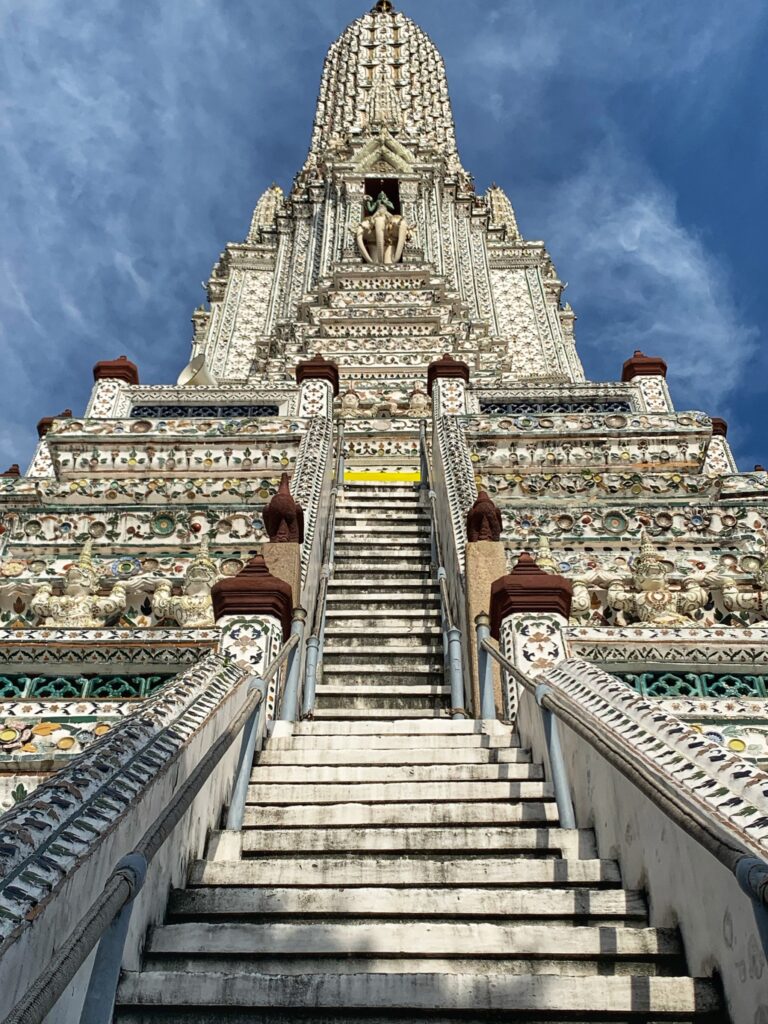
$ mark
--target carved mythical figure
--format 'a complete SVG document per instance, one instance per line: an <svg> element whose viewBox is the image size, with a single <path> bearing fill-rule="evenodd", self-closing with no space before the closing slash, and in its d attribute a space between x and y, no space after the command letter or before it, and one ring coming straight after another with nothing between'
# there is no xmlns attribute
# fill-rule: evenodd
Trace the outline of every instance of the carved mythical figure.
<svg viewBox="0 0 768 1024"><path fill-rule="evenodd" d="M153 612L159 618L172 617L181 627L196 628L207 628L215 624L211 594L211 589L217 578L218 574L216 563L209 557L209 544L207 538L202 538L199 552L190 564L185 577L182 595L173 596L171 583L163 580L156 588L152 601Z"/></svg>
<svg viewBox="0 0 768 1024"><path fill-rule="evenodd" d="M768 557L754 573L754 581L756 585L756 589L745 591L740 590L735 580L728 578L723 582L722 588L723 604L728 611L735 612L757 612L759 617L752 625L764 626L768 625Z"/></svg>
<svg viewBox="0 0 768 1024"><path fill-rule="evenodd" d="M117 582L108 596L97 597L100 575L92 558L92 540L87 540L78 561L70 566L64 576L63 595L54 595L52 585L46 582L39 587L30 603L31 612L43 618L43 625L60 628L100 628L126 607L126 590L123 584Z"/></svg>
<svg viewBox="0 0 768 1024"><path fill-rule="evenodd" d="M613 580L608 586L608 604L611 608L627 613L636 619L635 625L657 625L670 627L689 626L695 623L690 614L705 605L709 597L709 591L696 579L689 579L683 582L680 589L672 589L667 580L668 568L656 551L644 529L641 534L640 556L633 562L630 576L622 580Z"/></svg>
<svg viewBox="0 0 768 1024"><path fill-rule="evenodd" d="M383 190L376 199L366 198L366 209L370 215L363 220L356 230L356 239L359 251L367 263L372 264L390 265L399 262L402 256L406 242L411 239L411 229L403 216L394 214L394 206ZM376 249L370 249L374 244Z"/></svg>

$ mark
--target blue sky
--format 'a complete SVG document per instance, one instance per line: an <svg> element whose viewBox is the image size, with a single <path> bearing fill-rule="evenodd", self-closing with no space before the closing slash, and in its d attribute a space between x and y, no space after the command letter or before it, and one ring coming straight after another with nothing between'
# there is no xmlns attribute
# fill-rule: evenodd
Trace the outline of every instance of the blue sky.
<svg viewBox="0 0 768 1024"><path fill-rule="evenodd" d="M92 363L124 353L137 361L145 382L173 381L189 356L191 310L203 300L200 286L227 240L243 239L258 195L274 180L287 188L306 153L323 57L328 45L373 0L74 0L0 0L0 282L0 340L3 384L0 411L0 463L26 462L34 445L36 419L68 407L82 413L90 390ZM767 4L760 0L468 0L401 0L396 3L431 35L446 60L462 158L482 189L495 180L509 192L525 235L546 240L578 316L577 341L589 377L614 380L634 347L667 358L676 405L724 416L742 469L768 462L764 239L768 225Z"/></svg>

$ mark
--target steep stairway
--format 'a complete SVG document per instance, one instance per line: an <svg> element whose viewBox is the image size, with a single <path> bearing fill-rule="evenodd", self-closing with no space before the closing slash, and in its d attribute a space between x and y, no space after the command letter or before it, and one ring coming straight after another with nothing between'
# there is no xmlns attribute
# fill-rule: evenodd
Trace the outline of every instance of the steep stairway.
<svg viewBox="0 0 768 1024"><path fill-rule="evenodd" d="M446 717L450 702L444 671L439 592L431 559L430 519L416 484L348 482L340 496L337 510L334 573L329 586L322 675L314 718L383 719L394 717Z"/></svg>
<svg viewBox="0 0 768 1024"><path fill-rule="evenodd" d="M115 1019L120 1024L259 1024L307 1021L335 1024L428 1021L437 1024L466 1022L662 1024L723 1024L726 1020L715 985L688 977L678 932L649 927L643 894L623 889L617 862L599 857L592 831L561 829L548 782L508 724L451 719L443 676L438 592L431 578L428 516L411 485L388 487L366 483L349 486L338 510L336 574L330 592L323 673L314 720L275 724L253 768L240 852L225 832L212 835L206 859L192 865L187 889L172 892L164 924L149 932L141 971L122 976Z"/></svg>

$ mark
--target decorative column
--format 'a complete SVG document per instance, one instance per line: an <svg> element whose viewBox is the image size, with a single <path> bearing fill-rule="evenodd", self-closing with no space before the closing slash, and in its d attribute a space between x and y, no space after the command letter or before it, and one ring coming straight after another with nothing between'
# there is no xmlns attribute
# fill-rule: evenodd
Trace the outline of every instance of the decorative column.
<svg viewBox="0 0 768 1024"><path fill-rule="evenodd" d="M570 615L573 590L571 581L561 576L542 571L528 553L522 552L511 573L496 580L491 587L490 609L491 635L499 642L502 653L527 675L534 675L555 665L567 656L566 630ZM507 713L505 717L516 718L518 702L517 687L513 680L506 678L506 691L503 695Z"/></svg>
<svg viewBox="0 0 768 1024"><path fill-rule="evenodd" d="M331 419L333 398L339 394L339 373L337 365L333 362L325 359L320 353L310 359L299 363L296 368L296 379L300 388L299 417L312 417L319 416Z"/></svg>
<svg viewBox="0 0 768 1024"><path fill-rule="evenodd" d="M465 550L465 590L469 643L469 658L471 679L472 707L475 717L480 717L481 705L477 641L475 622L478 615L489 613L492 582L504 574L506 569L506 555L501 537L503 526L501 512L485 492L481 492L466 516L467 543ZM500 670L497 663L493 661L493 684L496 708L503 707Z"/></svg>
<svg viewBox="0 0 768 1024"><path fill-rule="evenodd" d="M221 629L220 651L240 668L257 676L266 669L290 635L293 601L291 585L270 573L262 556L255 556L237 576L221 579L213 587L211 592L215 621ZM275 713L277 678L270 680L267 696L267 720L272 719Z"/></svg>
<svg viewBox="0 0 768 1024"><path fill-rule="evenodd" d="M703 473L710 476L717 476L737 473L738 469L729 444L726 439L728 427L727 423L724 419L717 417L712 417L712 435L707 448L703 469Z"/></svg>
<svg viewBox="0 0 768 1024"><path fill-rule="evenodd" d="M138 367L123 354L116 359L98 361L93 368L94 385L86 412L86 417L105 418L120 417L120 409L125 403L121 400L127 396L129 387L140 385Z"/></svg>
<svg viewBox="0 0 768 1024"><path fill-rule="evenodd" d="M621 381L625 383L637 384L643 397L646 411L651 412L665 412L674 410L666 381L667 365L663 358L647 356L639 350L635 350L634 355L623 364Z"/></svg>
<svg viewBox="0 0 768 1024"><path fill-rule="evenodd" d="M468 364L447 354L429 364L427 375L427 391L433 402L433 415L435 419L445 415L461 415L467 413L467 389L470 373Z"/></svg>

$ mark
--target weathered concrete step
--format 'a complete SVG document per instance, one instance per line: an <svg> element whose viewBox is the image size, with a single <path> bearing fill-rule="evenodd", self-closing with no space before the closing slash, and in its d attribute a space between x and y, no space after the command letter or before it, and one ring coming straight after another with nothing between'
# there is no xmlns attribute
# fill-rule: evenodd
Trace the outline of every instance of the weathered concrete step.
<svg viewBox="0 0 768 1024"><path fill-rule="evenodd" d="M361 532L357 535L349 531L337 530L336 537L335 552L345 551L358 556L364 555L369 552L378 557L380 553L389 553L394 557L399 553L430 557L431 545L429 534L409 536L397 536L389 539L389 535L372 531Z"/></svg>
<svg viewBox="0 0 768 1024"><path fill-rule="evenodd" d="M314 722L273 722L271 736L278 737L366 735L384 735L389 734L419 737L428 735L455 736L505 737L509 738L513 735L512 726L496 720L468 720L418 724L405 721L401 722L394 721L385 725L380 723L345 723L321 725ZM415 742L414 746L421 745Z"/></svg>
<svg viewBox="0 0 768 1024"><path fill-rule="evenodd" d="M430 516L425 512L409 512L399 509L387 514L375 514L371 512L354 512L339 506L336 516L337 535L357 534L366 535L372 532L383 533L394 537L409 536L415 533L430 536L431 532Z"/></svg>
<svg viewBox="0 0 768 1024"><path fill-rule="evenodd" d="M455 825L449 828L433 827L365 828L303 828L289 829L263 828L245 829L242 834L242 855L261 854L291 854L306 851L354 853L364 851L380 854L397 852L406 853L451 852L490 854L513 851L520 853L587 859L597 859L596 841L593 831L588 829L568 830L555 827L507 827ZM213 841L220 835L227 839L230 833L211 833Z"/></svg>
<svg viewBox="0 0 768 1024"><path fill-rule="evenodd" d="M354 975L367 972L384 973L436 973L474 975L492 972L506 976L533 975L566 976L575 980L598 975L630 976L638 980L650 977L678 976L684 969L682 958L673 954L653 957L614 956L610 953L599 959L577 959L572 955L564 955L558 958L504 958L489 956L468 957L461 955L449 959L441 956L409 957L375 954L370 955L327 953L272 955L271 951L235 954L168 952L146 951L144 963L146 971L165 970L193 972L201 968L210 971L269 974L284 978L292 975L324 972L345 975Z"/></svg>
<svg viewBox="0 0 768 1024"><path fill-rule="evenodd" d="M334 574L335 580L340 583L349 579L363 577L378 584L379 580L387 579L408 580L414 582L429 581L432 577L430 566L417 561L411 562L403 561L371 562L347 558L339 560L335 563Z"/></svg>
<svg viewBox="0 0 768 1024"><path fill-rule="evenodd" d="M324 655L337 650L354 650L367 652L374 652L384 648L388 654L391 647L394 653L402 653L406 651L410 654L442 652L442 628L438 625L418 629L401 626L390 629L385 629L381 627L363 626L365 632L361 635L359 628L335 625L326 626L325 633L327 640L324 650Z"/></svg>
<svg viewBox="0 0 768 1024"><path fill-rule="evenodd" d="M510 1021L510 1014L536 1013L541 1019L545 1013L561 1013L561 1020L574 1020L575 1014L584 1013L589 1021L612 1020L617 1024L654 1021L648 1014L659 1014L669 1019L673 1014L709 1013L713 1024L722 1008L716 986L707 980L678 977L646 978L640 986L632 977L594 976L575 981L567 976L532 975L417 973L308 974L279 977L254 973L206 972L203 968L195 973L164 971L125 974L117 995L121 1005L264 1008L270 1015L264 1017L265 1024L279 1008L307 1008L313 1020L327 1024L327 1014L320 1018L317 1011L328 1010L340 1017L340 1011L403 1011L405 1020L417 1019L420 1011L429 1012L433 1024L435 1011L447 1011L455 1022L463 1010L472 1015L504 1013L505 1024Z"/></svg>
<svg viewBox="0 0 768 1024"><path fill-rule="evenodd" d="M394 783L465 782L514 780L519 781L537 781L543 779L543 766L531 763L487 764L468 765L464 764L424 765L366 766L300 766L296 765L278 766L262 765L261 760L253 767L250 780L255 783L319 784L330 783Z"/></svg>
<svg viewBox="0 0 768 1024"><path fill-rule="evenodd" d="M455 782L448 786L443 782L405 782L322 784L317 785L273 784L249 784L247 800L248 804L261 804L328 803L332 804L349 802L358 803L432 802L446 802L478 800L529 800L540 801L550 797L551 791L547 784L540 781L484 781Z"/></svg>
<svg viewBox="0 0 768 1024"><path fill-rule="evenodd" d="M475 801L469 803L457 801L433 804L421 802L415 804L399 803L384 804L360 803L271 805L246 807L244 826L266 828L316 827L321 826L336 827L443 826L455 825L461 827L476 825L501 826L505 825L534 826L558 825L558 813L554 801L539 802L529 801L515 803Z"/></svg>
<svg viewBox="0 0 768 1024"><path fill-rule="evenodd" d="M557 858L481 857L447 854L378 856L361 853L354 858L319 854L297 858L264 856L240 861L198 861L193 864L189 878L189 885L240 886L329 886L352 887L377 885L403 887L414 886L531 886L615 885L620 883L619 868L614 860L569 860Z"/></svg>
<svg viewBox="0 0 768 1024"><path fill-rule="evenodd" d="M469 735L423 735L414 740L413 735L386 735L342 736L319 735L315 736L282 734L266 740L262 757L267 753L300 752L318 756L318 763L322 763L328 757L352 755L352 762L368 763L367 758L376 759L376 763L388 763L393 755L405 759L405 763L464 762L491 759L504 761L517 758L520 749L517 737Z"/></svg>
<svg viewBox="0 0 768 1024"><path fill-rule="evenodd" d="M351 748L341 743L338 749L316 748L314 744L293 749L269 746L258 755L257 766L340 766L396 768L412 766L426 766L455 771L458 766L487 766L531 763L530 751L517 748L456 747L437 749L390 748L371 745Z"/></svg>
<svg viewBox="0 0 768 1024"><path fill-rule="evenodd" d="M324 686L318 689L316 706L313 713L317 714L332 709L343 715L354 712L387 710L394 716L398 711L410 713L430 710L443 711L449 705L448 692L437 692L437 688L422 688L415 685L389 688L382 685L372 690L365 691L351 687L334 687L329 689Z"/></svg>
<svg viewBox="0 0 768 1024"><path fill-rule="evenodd" d="M371 547L373 537L384 546L398 547L402 546L419 549L425 548L429 551L431 544L431 529L423 527L404 527L396 528L392 526L385 528L373 522L366 522L356 521L360 524L353 527L349 524L337 525L336 536L336 543L356 547Z"/></svg>
<svg viewBox="0 0 768 1024"><path fill-rule="evenodd" d="M373 645L363 643L357 646L337 645L325 645L323 652L323 666L326 671L348 667L363 675L367 674L376 675L393 672L409 675L427 672L432 673L442 672L444 668L442 645L434 642L429 644L398 645L394 643L387 645Z"/></svg>
<svg viewBox="0 0 768 1024"><path fill-rule="evenodd" d="M324 889L269 887L244 888L209 887L173 891L168 909L172 918L197 917L202 919L264 917L349 917L359 919L373 917L380 921L396 917L413 924L414 919L433 918L459 918L495 919L504 918L545 919L611 919L645 921L647 916L645 900L640 892L617 889L529 889L493 890L454 888L352 888ZM479 956L486 952L478 948L473 952Z"/></svg>
<svg viewBox="0 0 768 1024"><path fill-rule="evenodd" d="M388 689L396 687L431 686L446 686L443 670L431 665L420 666L411 664L406 668L395 665L377 667L374 672L359 665L348 665L335 662L330 662L324 666L322 682L318 686L318 697L328 692L327 686L334 690L347 686L376 688L380 696L385 695Z"/></svg>
<svg viewBox="0 0 768 1024"><path fill-rule="evenodd" d="M327 621L326 632L362 628L376 636L381 632L390 634L395 630L417 631L424 629L430 632L440 628L439 602L435 600L435 610L412 608L390 610L358 606L352 609L343 609L329 605L326 611Z"/></svg>
<svg viewBox="0 0 768 1024"><path fill-rule="evenodd" d="M369 538L358 546L345 542L337 542L335 549L335 571L340 567L349 565L370 564L372 560L386 565L421 566L430 567L430 545L419 546L415 543L409 544L386 544Z"/></svg>
<svg viewBox="0 0 768 1024"><path fill-rule="evenodd" d="M389 708L363 707L326 706L322 704L314 709L314 721L325 719L335 721L375 719L380 720L387 720L405 717L413 719L421 719L444 718L448 716L448 708L439 709L406 707L400 702Z"/></svg>
<svg viewBox="0 0 768 1024"><path fill-rule="evenodd" d="M442 630L437 609L431 619L423 615L407 619L397 618L349 616L341 618L338 612L334 612L334 616L328 618L324 635L335 643L342 643L349 638L359 641L362 636L373 639L377 643L391 643L402 644L406 641L430 642L437 638L438 644L442 644Z"/></svg>
<svg viewBox="0 0 768 1024"><path fill-rule="evenodd" d="M439 594L439 585L435 579L424 582L411 579L405 579L401 581L396 578L387 582L381 582L373 592L375 595L384 594L390 596L391 592L409 596L415 591L424 595ZM351 591L362 589L367 590L372 589L363 581L351 579L343 584L344 589ZM329 595L332 590L340 589L342 585L333 577L329 582Z"/></svg>
<svg viewBox="0 0 768 1024"><path fill-rule="evenodd" d="M152 929L146 948L150 954L236 955L266 953L271 957L302 955L340 955L409 957L530 958L594 958L606 961L621 958L679 957L681 950L680 940L674 931L639 927L624 928L606 924L589 927L575 925L483 922L383 922L369 923L282 922L259 924L248 922L198 922L171 924Z"/></svg>
<svg viewBox="0 0 768 1024"><path fill-rule="evenodd" d="M387 594L378 592L374 593L349 587L348 589L329 592L327 609L329 614L355 612L366 615L378 612L387 615L398 615L411 613L440 615L440 600L437 594L426 596L422 595L415 589L410 593ZM389 582L385 580L375 580L377 590L380 584Z"/></svg>

